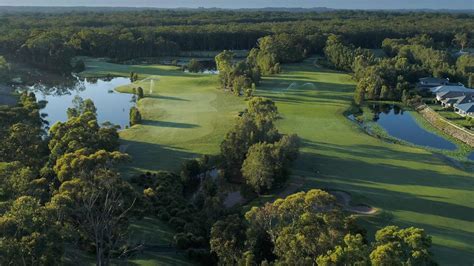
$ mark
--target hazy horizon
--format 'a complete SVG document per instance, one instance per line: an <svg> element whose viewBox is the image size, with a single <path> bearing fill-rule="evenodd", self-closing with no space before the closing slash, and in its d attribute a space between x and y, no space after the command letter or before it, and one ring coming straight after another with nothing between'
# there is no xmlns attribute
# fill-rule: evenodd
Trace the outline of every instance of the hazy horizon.
<svg viewBox="0 0 474 266"><path fill-rule="evenodd" d="M197 8L201 7L208 8L229 8L233 9L240 8L261 8L270 7L293 8L305 8L322 7L340 9L474 9L474 0L441 0L423 0L419 1L409 0L401 0L397 1L389 0L295 0L242 0L238 1L228 0L139 0L132 1L128 0L63 0L59 1L51 0L17 0L13 2L12 0L0 0L0 6L55 6L66 7L70 6L111 7L142 7L165 8Z"/></svg>

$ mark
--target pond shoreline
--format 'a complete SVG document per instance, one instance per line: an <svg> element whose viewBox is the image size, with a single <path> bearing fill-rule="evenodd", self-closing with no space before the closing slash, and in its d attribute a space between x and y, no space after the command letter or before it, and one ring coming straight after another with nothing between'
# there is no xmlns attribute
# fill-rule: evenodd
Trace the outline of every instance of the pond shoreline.
<svg viewBox="0 0 474 266"><path fill-rule="evenodd" d="M47 85L40 83L22 88L23 90L35 93L38 101L42 101L46 102L45 108L40 111L48 116L44 117L49 123L50 126L58 122L63 122L67 121L67 110L79 101L89 99L93 101L97 110L98 120L99 124L105 123L109 126L120 126L120 130L129 127L129 111L131 107L136 105L136 100L135 95L126 93L121 93L116 90L117 87L130 83L129 79L124 77L88 78L77 77L75 81L71 83L68 82L51 85Z"/></svg>
<svg viewBox="0 0 474 266"><path fill-rule="evenodd" d="M468 145L472 148L474 148L474 134L469 132L466 130L462 129L455 125L444 119L438 114L429 107L425 105L421 105L415 108L415 110L429 123L433 126L454 138Z"/></svg>
<svg viewBox="0 0 474 266"><path fill-rule="evenodd" d="M384 112L382 112L377 115L368 106L364 106L356 110L353 108L348 110L344 113L345 117L358 125L361 130L370 136L391 144L397 144L424 149L431 152L439 157L443 157L444 161L457 168L470 168L473 160L471 157L474 152L471 147L466 144L433 126L420 114L409 107L405 112L409 112L411 118L415 124L423 130L447 141L456 146L456 148L452 149L439 148L420 144L391 135L384 127L374 120L373 116L377 117ZM396 105L402 107L398 103L372 102L372 104L387 104L391 106Z"/></svg>

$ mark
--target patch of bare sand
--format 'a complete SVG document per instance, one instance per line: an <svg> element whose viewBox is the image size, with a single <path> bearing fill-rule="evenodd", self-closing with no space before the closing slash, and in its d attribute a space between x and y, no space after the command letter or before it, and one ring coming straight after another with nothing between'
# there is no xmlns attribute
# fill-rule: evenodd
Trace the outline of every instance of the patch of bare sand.
<svg viewBox="0 0 474 266"><path fill-rule="evenodd" d="M352 199L351 195L347 192L343 191L329 191L329 193L335 196L338 202L342 205L345 210L359 214L363 214L368 215L373 214L377 212L377 209L369 206L368 205L360 204L353 206L350 204Z"/></svg>

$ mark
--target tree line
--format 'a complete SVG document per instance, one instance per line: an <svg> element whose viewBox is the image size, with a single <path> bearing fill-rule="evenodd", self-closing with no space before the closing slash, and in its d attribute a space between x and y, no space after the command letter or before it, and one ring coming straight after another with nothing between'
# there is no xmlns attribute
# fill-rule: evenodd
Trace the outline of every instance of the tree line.
<svg viewBox="0 0 474 266"><path fill-rule="evenodd" d="M333 35L329 36L324 50L327 60L331 66L337 69L352 72L357 85L354 97L356 104L360 104L365 100L393 100L406 102L417 98L416 92L412 91L419 78L430 76L441 78L447 78L452 82L462 82L468 86L472 86L473 76L474 57L468 53L457 57L444 50L440 50L432 37L426 34L403 39L385 39L381 45L385 56L377 56L370 50L354 46L345 42L342 36ZM453 46L458 46L462 49L467 41L467 35L459 33Z"/></svg>
<svg viewBox="0 0 474 266"><path fill-rule="evenodd" d="M53 71L66 73L77 67L70 63L73 56L82 55L98 57L108 57L120 60L142 57L153 57L165 55L177 55L179 51L200 50L249 50L257 46L258 40L268 35L292 34L295 39L294 46L307 45L306 53L320 53L327 36L332 33L343 36L347 42L357 47L368 48L378 48L385 38L406 38L421 34L428 34L441 46L445 48L450 46L457 32L472 35L472 14L411 13L351 11L342 11L325 13L311 12L295 13L291 12L213 11L204 12L196 11L151 11L94 12L46 13L7 13L2 15L0 27L0 53L11 59L18 60ZM289 58L277 53L278 60L284 61L297 59L300 54L294 54ZM265 41L261 40L260 46L265 50Z"/></svg>

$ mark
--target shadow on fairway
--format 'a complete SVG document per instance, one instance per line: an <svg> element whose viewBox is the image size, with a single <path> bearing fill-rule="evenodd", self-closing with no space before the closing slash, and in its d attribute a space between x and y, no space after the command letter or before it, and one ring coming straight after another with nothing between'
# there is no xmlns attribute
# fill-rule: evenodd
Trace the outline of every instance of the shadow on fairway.
<svg viewBox="0 0 474 266"><path fill-rule="evenodd" d="M445 164L429 153L424 154L405 152L368 145L343 146L325 143L315 143L304 139L302 147L310 148L303 151L293 168L294 174L307 177L308 182L304 189L318 188L331 189L340 189L356 195L366 204L381 209L385 212L398 214L387 220L381 220L375 223L378 228L388 225L394 224L405 227L416 226L426 229L427 233L436 237L435 249L447 250L466 261L468 255L473 255L474 251L453 249L452 244L444 242L446 238L458 242L464 246L469 246L472 242L472 229L460 227L455 228L445 223L456 222L462 224L468 224L474 220L474 208L469 205L469 188L474 187L474 178L456 173L436 171L437 166ZM416 165L411 164L413 161L433 165L433 170L427 169L419 170ZM388 163L370 162L374 155L383 160L394 160L393 164ZM454 200L448 195L452 193L457 194L458 198ZM370 219L380 220L376 216ZM417 217L424 217L420 221Z"/></svg>
<svg viewBox="0 0 474 266"><path fill-rule="evenodd" d="M314 86L314 88L308 88L304 86L304 83L297 80L279 80L278 82L273 81L262 81L262 87L259 87L259 92L265 94L264 96L268 97L277 102L298 103L315 103L328 104L338 102L349 102L353 98L352 93L354 89L354 85L348 84L337 84L320 82L312 80L311 82ZM296 84L295 88L289 88L293 83Z"/></svg>
<svg viewBox="0 0 474 266"><path fill-rule="evenodd" d="M195 158L201 154L198 154L174 147L155 144L146 142L142 142L126 140L121 140L121 144L127 147L125 152L132 156L132 162L121 166L121 169L125 175L124 178L129 178L134 175L146 171L157 171L161 170L178 172L184 160ZM166 168L160 168L160 166L166 165Z"/></svg>
<svg viewBox="0 0 474 266"><path fill-rule="evenodd" d="M196 124L182 123L173 122L163 121L143 120L141 124L146 125L160 127L179 128L187 129L200 127L200 126Z"/></svg>
<svg viewBox="0 0 474 266"><path fill-rule="evenodd" d="M190 100L177 97L170 96L156 95L149 95L145 96L148 98L159 99L167 100L182 101L190 101Z"/></svg>

